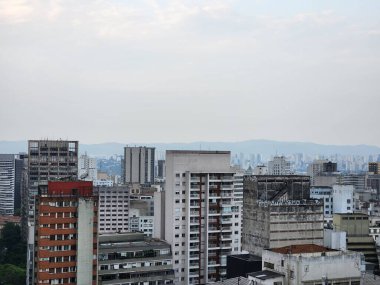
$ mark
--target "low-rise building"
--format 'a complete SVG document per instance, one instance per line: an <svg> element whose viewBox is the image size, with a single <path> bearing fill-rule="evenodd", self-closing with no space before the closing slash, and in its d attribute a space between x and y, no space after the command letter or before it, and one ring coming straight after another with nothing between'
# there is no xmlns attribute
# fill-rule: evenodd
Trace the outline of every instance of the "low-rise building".
<svg viewBox="0 0 380 285"><path fill-rule="evenodd" d="M284 275L284 283L270 283L273 284L305 285L320 284L338 284L359 285L361 281L364 268L363 263L363 255L359 253L351 251L342 251L330 249L325 247L312 244L305 244L301 245L293 245L284 247L268 249L263 251L262 259L263 263L263 270L268 270L275 271Z"/></svg>
<svg viewBox="0 0 380 285"><path fill-rule="evenodd" d="M98 266L99 285L140 284L158 285L165 284L172 284L174 279L174 272L172 262L171 246L164 241L145 237L143 233L124 233L122 234L117 234L103 235L99 236L99 251Z"/></svg>

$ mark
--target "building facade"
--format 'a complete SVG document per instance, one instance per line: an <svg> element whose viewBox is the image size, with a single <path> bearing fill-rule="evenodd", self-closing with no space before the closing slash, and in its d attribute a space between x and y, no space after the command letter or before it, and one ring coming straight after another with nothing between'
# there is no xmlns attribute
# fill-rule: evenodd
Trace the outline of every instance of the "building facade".
<svg viewBox="0 0 380 285"><path fill-rule="evenodd" d="M91 181L97 180L97 163L96 158L92 158L85 154L86 155L81 155L78 160L78 177L80 180Z"/></svg>
<svg viewBox="0 0 380 285"><path fill-rule="evenodd" d="M323 229L324 225L323 212L323 202L319 200L310 200L310 181L308 176L244 176L244 183L242 249L247 251L255 255L261 255L263 249L268 248L285 246L293 244L313 243L323 245Z"/></svg>
<svg viewBox="0 0 380 285"><path fill-rule="evenodd" d="M362 254L356 252L333 250L325 247L312 244L303 244L299 245L295 245L278 248L274 248L263 251L262 259L263 265L263 270L272 270L284 275L284 284L295 285L303 284L303 285L326 284L336 285L340 284L357 285L361 285L362 273L364 270Z"/></svg>
<svg viewBox="0 0 380 285"><path fill-rule="evenodd" d="M28 163L27 172L24 176L25 182L25 186L22 199L22 222L24 234L27 238L28 242L28 251L27 274L28 284L33 284L34 272L33 266L34 246L34 227L35 217L34 213L35 205L35 197L38 193L38 187L41 185L47 185L48 181L61 180L77 180L78 168L78 141L46 140L28 140Z"/></svg>
<svg viewBox="0 0 380 285"><path fill-rule="evenodd" d="M156 285L173 284L174 276L171 248L170 245L163 241L144 237L143 233L126 233L124 234L119 234L103 235L99 236L99 259L98 264L99 285L117 285L121 284L126 285L143 284Z"/></svg>
<svg viewBox="0 0 380 285"><path fill-rule="evenodd" d="M354 186L352 185L333 185L333 213L353 213L355 204L354 201Z"/></svg>
<svg viewBox="0 0 380 285"><path fill-rule="evenodd" d="M176 284L203 284L225 279L226 275L226 263L227 255L240 252L240 240L241 216L239 203L234 201L234 173L230 167L230 152L224 151L166 151L165 214L165 238L172 246L174 262L174 269L176 273Z"/></svg>
<svg viewBox="0 0 380 285"><path fill-rule="evenodd" d="M15 177L16 173L15 162L15 155L11 154L0 154L0 215L14 215L15 186Z"/></svg>
<svg viewBox="0 0 380 285"><path fill-rule="evenodd" d="M272 161L268 161L268 174L271 175L290 175L291 173L291 171L290 162L286 160L287 159L283 156L275 156Z"/></svg>
<svg viewBox="0 0 380 285"><path fill-rule="evenodd" d="M99 196L99 233L102 234L122 232L127 232L129 229L129 188L126 186L115 186L113 187L95 187L94 190Z"/></svg>
<svg viewBox="0 0 380 285"><path fill-rule="evenodd" d="M155 148L149 147L128 147L128 146L124 148L124 165L123 169L125 174L123 175L125 184L133 183L146 184L154 184L155 170L154 166L155 156Z"/></svg>
<svg viewBox="0 0 380 285"><path fill-rule="evenodd" d="M377 254L375 241L373 239L369 234L369 219L368 215L363 214L359 213L338 213L333 215L333 227L334 231L341 232L346 232L346 246L348 250L360 252L364 254L367 267L373 270L379 270L379 262Z"/></svg>
<svg viewBox="0 0 380 285"><path fill-rule="evenodd" d="M97 284L97 197L93 195L92 182L76 181L78 182L49 182L47 186L40 186L39 193L36 197L34 241L35 239L34 268L34 280L33 284L55 284L80 285Z"/></svg>

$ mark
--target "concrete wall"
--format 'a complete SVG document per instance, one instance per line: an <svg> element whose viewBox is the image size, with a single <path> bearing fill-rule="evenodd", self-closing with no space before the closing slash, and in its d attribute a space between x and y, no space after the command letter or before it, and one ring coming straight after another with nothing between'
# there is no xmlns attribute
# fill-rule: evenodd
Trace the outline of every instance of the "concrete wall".
<svg viewBox="0 0 380 285"><path fill-rule="evenodd" d="M360 280L362 267L361 262L361 254L352 252L332 252L300 254L289 255L281 254L270 251L263 251L263 270L268 268L264 268L264 264L267 262L274 265L274 270L279 272L285 274L285 283L291 285L298 285L304 282L321 281L324 276L330 281L340 279L341 281Z"/></svg>
<svg viewBox="0 0 380 285"><path fill-rule="evenodd" d="M354 195L353 197L354 191L354 186L352 185L333 185L333 205L334 213L353 213L354 203Z"/></svg>
<svg viewBox="0 0 380 285"><path fill-rule="evenodd" d="M78 233L77 256L77 285L87 285L92 284L93 268L93 261L94 257L93 248L93 240L94 218L94 201L90 199L83 198L79 198L78 205Z"/></svg>

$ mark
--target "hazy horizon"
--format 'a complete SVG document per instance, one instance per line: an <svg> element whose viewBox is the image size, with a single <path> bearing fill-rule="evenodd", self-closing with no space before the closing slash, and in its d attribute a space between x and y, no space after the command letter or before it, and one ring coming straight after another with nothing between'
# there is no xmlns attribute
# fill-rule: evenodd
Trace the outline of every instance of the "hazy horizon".
<svg viewBox="0 0 380 285"><path fill-rule="evenodd" d="M85 144L110 141L155 143L213 141L242 141L258 139L293 142L309 142L327 145L357 145L364 144L380 146L377 115L380 104L380 1L313 1L207 0L203 1L171 0L122 1L118 0L98 1L19 0L15 1L0 1L0 115L0 140L16 141L26 138L73 138Z"/></svg>

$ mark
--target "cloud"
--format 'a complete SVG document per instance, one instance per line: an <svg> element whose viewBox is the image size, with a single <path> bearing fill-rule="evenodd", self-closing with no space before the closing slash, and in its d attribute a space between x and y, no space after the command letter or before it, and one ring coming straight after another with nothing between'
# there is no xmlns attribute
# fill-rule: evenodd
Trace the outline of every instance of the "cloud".
<svg viewBox="0 0 380 285"><path fill-rule="evenodd" d="M14 0L6 1L8 0L4 0L0 1L0 19L1 23L14 24L22 23L27 22L30 18L34 11L34 10L31 4L30 6L30 1L24 0Z"/></svg>

